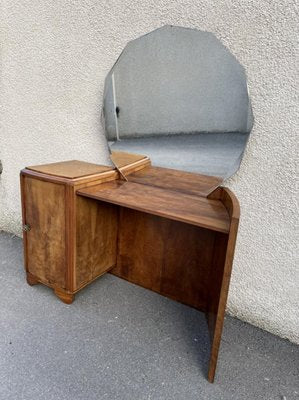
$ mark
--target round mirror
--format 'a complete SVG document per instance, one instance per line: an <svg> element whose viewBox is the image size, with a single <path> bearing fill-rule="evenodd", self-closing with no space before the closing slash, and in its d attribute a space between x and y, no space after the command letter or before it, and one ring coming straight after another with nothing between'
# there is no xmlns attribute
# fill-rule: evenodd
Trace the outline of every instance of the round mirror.
<svg viewBox="0 0 299 400"><path fill-rule="evenodd" d="M253 117L247 87L245 70L224 45L211 33L181 27L165 26L128 43L107 76L105 82L103 111L106 135L111 149L146 155L151 159L153 165L171 168L220 177L224 179L232 175L238 170L253 123Z"/></svg>

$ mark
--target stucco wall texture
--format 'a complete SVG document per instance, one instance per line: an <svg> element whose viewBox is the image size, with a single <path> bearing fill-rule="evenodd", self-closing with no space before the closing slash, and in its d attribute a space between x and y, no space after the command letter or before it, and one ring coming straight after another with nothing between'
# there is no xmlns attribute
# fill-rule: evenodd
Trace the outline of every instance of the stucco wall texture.
<svg viewBox="0 0 299 400"><path fill-rule="evenodd" d="M296 57L298 53L298 9L295 1L237 0L136 1L126 0L69 0L65 1L57 0L1 0L1 107L0 158L3 164L3 172L0 176L0 229L20 234L21 223L19 183L19 170L27 165L71 159L78 159L106 164L108 155L100 119L100 113L105 76L128 41L165 24L193 27L215 33L246 68L255 119L255 124L240 171L226 183L238 196L241 207L241 219L228 305L229 313L273 333L299 343L298 284L298 260L295 247L298 242L296 192L296 124L298 120L296 86Z"/></svg>

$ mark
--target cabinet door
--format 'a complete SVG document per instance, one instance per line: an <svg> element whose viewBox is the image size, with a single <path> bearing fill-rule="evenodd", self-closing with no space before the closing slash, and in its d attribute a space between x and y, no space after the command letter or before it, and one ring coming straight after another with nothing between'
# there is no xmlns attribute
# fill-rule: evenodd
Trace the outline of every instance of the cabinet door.
<svg viewBox="0 0 299 400"><path fill-rule="evenodd" d="M63 185L40 180L23 175L22 179L23 223L27 225L29 230L25 233L25 262L27 271L44 283L57 286L62 288L66 288L66 260L65 256L66 252L65 247L65 186Z"/></svg>
<svg viewBox="0 0 299 400"><path fill-rule="evenodd" d="M118 211L118 207L114 205L78 196L76 198L76 228L77 232L76 237L76 269L74 287L77 290L116 265L117 239Z"/></svg>

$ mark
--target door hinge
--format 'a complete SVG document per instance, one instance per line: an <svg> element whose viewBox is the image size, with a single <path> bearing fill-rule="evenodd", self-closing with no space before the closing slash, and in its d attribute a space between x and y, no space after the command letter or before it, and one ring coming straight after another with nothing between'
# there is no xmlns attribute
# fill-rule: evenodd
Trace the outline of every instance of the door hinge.
<svg viewBox="0 0 299 400"><path fill-rule="evenodd" d="M26 232L27 232L31 230L31 228L29 224L25 224L22 226L22 230Z"/></svg>

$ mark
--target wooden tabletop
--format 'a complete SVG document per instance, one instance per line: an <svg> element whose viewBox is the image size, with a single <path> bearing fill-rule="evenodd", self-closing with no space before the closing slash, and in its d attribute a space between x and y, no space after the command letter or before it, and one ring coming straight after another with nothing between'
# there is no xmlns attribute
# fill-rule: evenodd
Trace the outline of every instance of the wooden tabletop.
<svg viewBox="0 0 299 400"><path fill-rule="evenodd" d="M114 164L120 169L124 168L131 165L144 160L148 160L150 159L146 156L137 154L128 153L119 151L113 151L110 156L111 159Z"/></svg>
<svg viewBox="0 0 299 400"><path fill-rule="evenodd" d="M115 168L113 166L109 166L99 165L82 161L74 160L69 160L71 161L66 161L54 163L26 167L26 169L32 170L36 172L72 179L73 179L85 176L97 174L112 170Z"/></svg>
<svg viewBox="0 0 299 400"><path fill-rule="evenodd" d="M150 166L132 173L127 177L129 181L167 189L206 197L222 183L223 179L218 177L205 175L172 169L159 167Z"/></svg>
<svg viewBox="0 0 299 400"><path fill-rule="evenodd" d="M109 171L113 171L115 169L114 165L102 165L76 160L70 160L68 161L58 162L47 164L30 166L25 168L40 173L70 179L82 178L82 177L99 174ZM148 157L141 155L122 152L112 152L111 159L117 167L125 171L141 165L146 165L150 163Z"/></svg>
<svg viewBox="0 0 299 400"><path fill-rule="evenodd" d="M228 233L230 225L230 219L227 210L221 201L208 199L200 196L137 183L117 180L77 191L77 194L83 196L129 208L183 222L198 226L216 231Z"/></svg>

